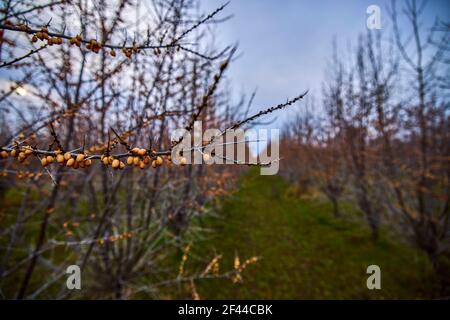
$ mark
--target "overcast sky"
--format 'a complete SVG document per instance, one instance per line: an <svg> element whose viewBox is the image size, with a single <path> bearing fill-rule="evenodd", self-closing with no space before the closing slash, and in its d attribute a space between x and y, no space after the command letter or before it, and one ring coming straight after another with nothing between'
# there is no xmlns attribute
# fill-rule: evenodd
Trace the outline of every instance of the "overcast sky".
<svg viewBox="0 0 450 320"><path fill-rule="evenodd" d="M255 110L285 101L286 97L293 97L308 89L319 98L321 83L326 68L326 59L330 57L334 35L340 46L345 48L349 42L355 44L358 34L366 32L367 6L378 5L381 10L381 30L376 32L389 32L390 22L386 9L391 1L358 0L232 0L221 15L234 14L234 18L216 27L220 43L227 44L238 42L242 57L231 66L229 73L235 93L245 92L249 94L257 87L258 90L254 105ZM431 26L436 16L446 21L450 21L450 0L429 0L425 11L424 26ZM224 0L206 0L202 2L206 11L211 11L222 4ZM291 113L287 111L271 127L281 127L283 122ZM403 6L404 1L397 1L397 7Z"/></svg>

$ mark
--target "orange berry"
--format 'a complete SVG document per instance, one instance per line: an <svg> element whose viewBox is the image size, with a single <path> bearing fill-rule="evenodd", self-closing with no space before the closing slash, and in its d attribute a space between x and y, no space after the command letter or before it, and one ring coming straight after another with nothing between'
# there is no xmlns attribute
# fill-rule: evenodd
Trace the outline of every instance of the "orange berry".
<svg viewBox="0 0 450 320"><path fill-rule="evenodd" d="M75 164L75 160L73 158L69 158L71 159L68 159L66 165L67 167L71 167Z"/></svg>
<svg viewBox="0 0 450 320"><path fill-rule="evenodd" d="M80 162L84 161L85 155L83 154L78 154L76 157L76 161L79 162Z"/></svg>
<svg viewBox="0 0 450 320"><path fill-rule="evenodd" d="M114 159L112 162L112 167L113 169L117 169L120 165L120 161L118 159Z"/></svg>

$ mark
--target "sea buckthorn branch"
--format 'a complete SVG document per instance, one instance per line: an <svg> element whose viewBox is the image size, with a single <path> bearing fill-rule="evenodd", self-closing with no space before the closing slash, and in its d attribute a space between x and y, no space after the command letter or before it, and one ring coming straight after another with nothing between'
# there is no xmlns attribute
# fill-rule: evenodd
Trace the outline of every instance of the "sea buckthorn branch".
<svg viewBox="0 0 450 320"><path fill-rule="evenodd" d="M285 108L290 106L300 100L304 98L308 92L308 90L300 95L284 103L279 104L276 106L268 108L257 113L249 117L234 124L224 131L224 133L229 130L237 129L237 128L241 127L245 124L251 122L256 119L268 114Z"/></svg>
<svg viewBox="0 0 450 320"><path fill-rule="evenodd" d="M15 158L22 163L29 157L33 155L39 158L43 167L56 163L74 169L91 167L92 161L100 159L105 166L110 166L114 169L125 169L125 163L119 159L127 158L127 164L138 166L143 170L149 163L154 168L162 165L164 161L162 156L167 156L167 162L171 164L170 151L160 151L148 150L144 148L134 148L128 152L111 155L106 152L103 154L88 155L83 152L78 152L83 148L78 148L71 151L63 152L61 149L48 151L36 148L29 145L21 145L19 144L12 147L2 147L0 153L1 159L6 159L10 157ZM183 165L187 163L182 161Z"/></svg>
<svg viewBox="0 0 450 320"><path fill-rule="evenodd" d="M16 58L8 62L5 62L0 65L0 68L6 67L18 62L25 59L38 52L46 48L47 48L48 44L45 44L40 47L39 48L30 50L28 53L22 56Z"/></svg>
<svg viewBox="0 0 450 320"><path fill-rule="evenodd" d="M150 39L148 34L146 42L142 44L133 43L131 46L124 43L123 45L99 42L95 39L84 39L80 34L73 36L68 35L63 32L53 32L48 29L49 24L48 24L40 29L30 28L26 23L20 23L16 25L7 20L0 24L0 29L25 33L32 35L32 42L42 41L46 40L48 45L60 45L63 43L63 39L68 40L71 45L75 45L79 47L84 44L88 50L97 53L103 48L111 48L110 55L114 57L116 56L115 49L122 50L123 54L128 58L142 50L155 50L155 54L159 55L160 49L179 49L202 57L209 60L213 60L217 58L217 56L209 57L186 47L180 42L183 38L216 15L228 5L228 2L219 7L211 13L191 27L183 32L171 42L166 44L150 45Z"/></svg>
<svg viewBox="0 0 450 320"><path fill-rule="evenodd" d="M95 154L89 155L77 152L80 148L68 152L64 152L60 149L51 151L42 150L28 145L22 145L16 142L13 146L1 148L0 156L4 159L11 157L17 158L20 162L24 162L29 155L37 155L46 156L46 158L42 158L41 162L44 167L56 161L62 165L66 165L68 167L79 168L89 167L94 159L100 159L105 166L111 165L113 169L125 169L125 163L119 160L127 156L127 164L138 166L143 170L149 163L154 168L161 166L164 162L162 156L167 156L166 162L172 163L171 155L173 148L184 138L181 138L178 143L172 146L169 150L159 151L136 147L132 148L124 141L120 142L125 144L128 152L111 155L109 154L110 140L108 140L108 145L105 154ZM232 125L218 135L214 136L209 142L202 146L185 150L191 152L197 150L203 153L204 150L212 145L218 137L222 136L229 130L238 128L243 125L262 116L290 106L304 97L308 93L306 92L297 97L279 105L265 109L251 116ZM231 161L236 164L243 165L270 166L273 162L282 160L278 159L266 163L254 162L244 162L223 157L224 160ZM181 156L180 165L187 165L187 159ZM113 130L117 137L121 137Z"/></svg>
<svg viewBox="0 0 450 320"><path fill-rule="evenodd" d="M116 45L104 43L100 43L94 39L88 39L90 40L83 39L81 35L70 36L62 33L54 32L49 31L47 26L39 29L30 28L24 24L14 25L7 22L0 25L0 29L25 33L33 35L32 42L36 42L39 40L47 40L49 45L56 44L62 44L62 39L69 40L70 45L75 45L81 48L81 44L85 44L87 49L91 50L96 53L104 47L112 49L131 50L133 51L138 50L153 49L176 48L180 46L180 44L143 45L138 46L136 45L131 46L123 45ZM110 54L115 57L115 50Z"/></svg>
<svg viewBox="0 0 450 320"><path fill-rule="evenodd" d="M57 143L56 144L59 150L64 151L64 148L63 148L61 143L56 133L52 122L51 121L49 125L50 129L50 133L53 138L53 142L52 143L49 147L49 149L50 151L53 146L53 144Z"/></svg>
<svg viewBox="0 0 450 320"><path fill-rule="evenodd" d="M273 107L268 108L261 111L243 120L237 122L227 128L217 135L212 137L209 142L203 145L199 151L203 153L205 149L213 145L216 145L215 142L217 139L225 135L228 131L236 129L258 118L263 116L288 107L292 105L305 97L308 91L286 102ZM226 160L231 161L235 164L245 165L252 166L270 166L272 164L281 160L281 158L270 161L265 163L257 162L244 162L229 158L225 157L221 157L216 155L211 156L216 157L222 158L222 160Z"/></svg>
<svg viewBox="0 0 450 320"><path fill-rule="evenodd" d="M229 3L229 1L227 2L216 9L208 15L203 19L199 21L190 28L185 31L173 41L173 43L177 43L178 42L182 39L188 34L190 33L197 28L211 19L226 7Z"/></svg>
<svg viewBox="0 0 450 320"><path fill-rule="evenodd" d="M115 242L121 240L125 240L133 237L144 231L142 227L141 228L137 228L130 231L126 231L119 233L115 233L111 235L92 239L88 238L76 241L70 240L72 241L64 241L55 239L51 239L47 242L56 246L81 246L93 244L103 245L108 242ZM66 232L66 236L71 236L72 234ZM67 230L67 225L63 227Z"/></svg>
<svg viewBox="0 0 450 320"><path fill-rule="evenodd" d="M186 47L182 45L181 45L178 47L182 50L195 55L206 60L210 60L211 61L216 60L221 57L227 52L230 50L231 46L227 46L215 55L211 56L206 55L193 50Z"/></svg>
<svg viewBox="0 0 450 320"><path fill-rule="evenodd" d="M240 261L239 256L236 255L233 264L232 269L226 272L220 273L219 266L220 261L222 256L217 254L208 264L205 269L201 272L196 273L188 275L184 275L185 270L183 268L183 272L173 279L165 280L152 284L152 287L160 287L169 286L182 283L188 283L192 284L195 280L210 279L218 279L222 278L229 279L236 283L242 281L242 272L249 266L258 262L261 258L256 256L246 259L241 265ZM182 259L182 263L187 260L189 251L189 249L186 254L186 249L184 249ZM137 292L146 291L147 287L140 287L142 288L137 288Z"/></svg>
<svg viewBox="0 0 450 320"><path fill-rule="evenodd" d="M120 143L121 144L125 147L128 152L131 153L131 147L127 144L129 143L126 143L118 133L111 127L111 129L116 136L118 140ZM115 140L112 142L114 143L117 141Z"/></svg>

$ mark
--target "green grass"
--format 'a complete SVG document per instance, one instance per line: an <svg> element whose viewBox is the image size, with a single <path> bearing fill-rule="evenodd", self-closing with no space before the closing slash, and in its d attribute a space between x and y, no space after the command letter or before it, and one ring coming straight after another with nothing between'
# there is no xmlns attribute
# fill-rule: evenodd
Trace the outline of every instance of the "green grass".
<svg viewBox="0 0 450 320"><path fill-rule="evenodd" d="M243 273L243 283L234 284L230 279L203 280L195 282L201 299L344 299L423 298L432 297L433 286L431 266L424 255L410 246L396 241L383 229L378 243L371 241L369 231L361 214L349 203L342 204L343 219L334 219L331 206L325 199L312 194L298 196L297 190L287 184L280 176L260 176L258 170L252 170L239 181L235 192L221 201L219 217L207 217L193 222L194 231L200 226L209 232L188 232L186 242L193 239L193 247L185 268L190 273L203 270L205 266L216 253L224 255L219 265L222 272L232 270L235 252L239 255L242 261L253 256L261 257L257 263L248 267ZM8 190L2 201L1 221L5 226L14 223L25 190L16 188ZM382 290L367 290L366 285L366 267L374 263L381 267L382 275L381 280ZM177 276L181 253L174 246L165 261L169 279ZM17 272L3 281L0 285L9 298L17 291L23 276L23 272ZM34 244L42 216L37 214L30 220L22 241ZM162 298L185 298L190 296L190 286L167 287L161 294ZM49 254L54 261L61 262L72 252L70 248L59 248ZM39 265L32 280L32 287L37 287L49 271ZM61 225L57 214L53 214L48 236L52 237ZM10 259L21 260L24 252L12 251ZM88 208L81 202L78 207L78 213L89 214ZM28 201L39 200L39 195L32 190ZM0 240L0 247L5 248L7 237ZM144 293L133 298L152 298ZM57 293L60 287L58 282L54 289ZM49 288L50 298L53 289ZM153 278L147 281L152 284Z"/></svg>
<svg viewBox="0 0 450 320"><path fill-rule="evenodd" d="M371 241L369 230L362 221L358 222L350 206L344 206L344 217L336 220L332 215L331 207L327 202L314 199L302 199L293 195L288 185L280 176L259 176L257 171L252 171L241 179L238 191L223 201L221 218L210 219L202 223L214 230L206 239L194 244L193 252L200 256L213 256L216 252L224 255L220 266L222 271L231 270L235 251L243 259L258 255L262 259L244 271L242 283L234 284L228 279L203 280L197 282L197 288L201 298L208 299L378 299L392 298L397 299L424 298L430 296L431 267L424 255L405 244L395 242L383 231L378 242ZM366 267L372 264L380 265L382 290L368 290L366 286ZM195 268L195 260L190 267Z"/></svg>

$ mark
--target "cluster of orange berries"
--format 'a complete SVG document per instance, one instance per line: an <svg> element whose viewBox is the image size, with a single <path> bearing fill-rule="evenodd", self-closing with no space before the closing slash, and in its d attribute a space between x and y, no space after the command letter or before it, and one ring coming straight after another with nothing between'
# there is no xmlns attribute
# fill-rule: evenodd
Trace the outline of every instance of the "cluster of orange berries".
<svg viewBox="0 0 450 320"><path fill-rule="evenodd" d="M207 275L205 274L211 273L215 275L218 275L220 271L220 266L219 262L222 257L221 255L218 255L213 258L202 273L202 275Z"/></svg>
<svg viewBox="0 0 450 320"><path fill-rule="evenodd" d="M113 242L120 240L128 239L134 236L134 233L132 232L124 232L124 233L116 235L112 235L107 238L102 238L97 240L97 242L99 245L103 245L106 241Z"/></svg>
<svg viewBox="0 0 450 320"><path fill-rule="evenodd" d="M38 178L42 176L42 173L40 172L37 173L24 171L20 171L16 173L16 177L17 179L34 178Z"/></svg>
<svg viewBox="0 0 450 320"><path fill-rule="evenodd" d="M128 58L132 58L131 57L134 52L135 54L139 53L139 49L137 48L123 48L122 51L124 55Z"/></svg>
<svg viewBox="0 0 450 320"><path fill-rule="evenodd" d="M79 47L81 46L82 39L81 35L75 35L77 36L73 37L69 40L69 42L71 45L75 45Z"/></svg>
<svg viewBox="0 0 450 320"><path fill-rule="evenodd" d="M29 156L34 154L37 156L40 154L44 153L40 159L41 164L44 168L53 163L58 163L61 165L75 169L82 168L86 168L92 165L92 160L83 153L79 153L75 155L69 152L64 152L60 149L48 153L36 150L35 150L30 146L24 146L20 147L16 147L9 152L5 150L0 151L0 157L4 159L8 158L10 156L17 159L20 162L24 162ZM161 167L164 163L163 156L150 156L148 150L136 147L130 150L131 155L127 158L126 163L131 166L132 165L136 166L142 169L149 165L154 168ZM110 166L115 170L121 170L125 168L125 163L112 155L103 154L100 159L105 166ZM178 162L181 166L187 165L187 161L185 157L177 156ZM166 159L168 165L172 166L172 161L170 154Z"/></svg>
<svg viewBox="0 0 450 320"><path fill-rule="evenodd" d="M131 150L131 152L135 155L133 156L129 156L127 159L127 164L130 165L134 165L139 167L143 170L149 163L154 168L158 167L162 165L164 161L163 161L162 157L158 156L154 159L152 161L152 158L147 154L147 150L142 148L138 148L136 147Z"/></svg>
<svg viewBox="0 0 450 320"><path fill-rule="evenodd" d="M21 31L26 32L29 30L28 26L24 23L19 23L16 25ZM7 26L14 27L14 23L13 23L9 20L8 19L4 21L3 24Z"/></svg>
<svg viewBox="0 0 450 320"><path fill-rule="evenodd" d="M36 42L39 40L44 41L42 40L47 40L48 45L52 45L56 44L59 45L63 43L63 39L59 37L50 37L48 33L48 28L46 27L42 27L40 31L36 32L32 37L32 42Z"/></svg>
<svg viewBox="0 0 450 320"><path fill-rule="evenodd" d="M234 264L234 270L236 273L232 278L233 283L238 283L243 281L241 274L244 269L249 265L256 263L259 259L259 258L255 256L248 259L242 264L240 262L239 256L236 255L235 257Z"/></svg>
<svg viewBox="0 0 450 320"><path fill-rule="evenodd" d="M33 149L29 146L23 146L25 147L13 149L10 153L10 154L8 154L8 152L4 150L1 152L1 156L3 159L8 158L9 155L11 156L18 159L19 162L24 162L29 156L33 154Z"/></svg>
<svg viewBox="0 0 450 320"><path fill-rule="evenodd" d="M71 222L67 221L63 223L63 225L64 229L68 229L70 225L74 228L78 228L80 225L80 223L79 222L75 222L69 223Z"/></svg>
<svg viewBox="0 0 450 320"><path fill-rule="evenodd" d="M40 40L47 40L48 45L59 45L63 43L63 37L51 37L49 34L48 27L44 26L37 32L32 36L32 42L34 43ZM103 45L95 40L96 39L91 39L86 45L87 49L93 51L91 52L98 53L102 49ZM132 48L122 48L123 53L127 58L131 58L133 54L136 54L140 52L140 50L137 46ZM82 36L79 34L69 39L70 44L80 47L83 41ZM18 23L17 26L20 30L24 32L29 32L29 27L24 23ZM153 53L157 56L161 54L161 48L155 48ZM6 20L3 24L10 26L14 26L13 22ZM114 57L117 55L114 49L110 49L110 55ZM177 49L180 50L179 46Z"/></svg>
<svg viewBox="0 0 450 320"><path fill-rule="evenodd" d="M119 169L121 170L125 168L125 164L121 161L118 159L114 158L114 156L112 156L102 155L101 160L104 165L107 166L111 165L111 167L115 170Z"/></svg>
<svg viewBox="0 0 450 320"><path fill-rule="evenodd" d="M73 157L71 153L67 152L63 154L62 150L56 150L55 152L56 158L51 155L46 156L41 159L41 163L43 167L45 167L55 162L59 163L60 165L64 165L76 169L89 167L92 163L92 159L86 159L84 153L80 153Z"/></svg>
<svg viewBox="0 0 450 320"><path fill-rule="evenodd" d="M67 221L65 223L64 221L63 227L66 231L66 236L71 236L73 235L73 231L69 229L70 225L73 227L71 228L77 228L81 225L80 224L79 222L75 222L71 223Z"/></svg>
<svg viewBox="0 0 450 320"><path fill-rule="evenodd" d="M179 268L179 276L181 276L184 274L185 268L185 264L188 258L189 253L191 248L191 244L189 244L183 249L183 253L181 261Z"/></svg>
<svg viewBox="0 0 450 320"><path fill-rule="evenodd" d="M87 49L90 50L95 53L99 53L99 52L102 47L102 45L94 39L91 39L87 45L86 46Z"/></svg>
<svg viewBox="0 0 450 320"><path fill-rule="evenodd" d="M23 179L30 178L28 179L34 178L38 178L42 176L42 172L34 173L35 172L25 171L19 171L15 173L17 179ZM5 177L9 176L8 175L8 172L4 171L2 172L0 172L0 176Z"/></svg>

